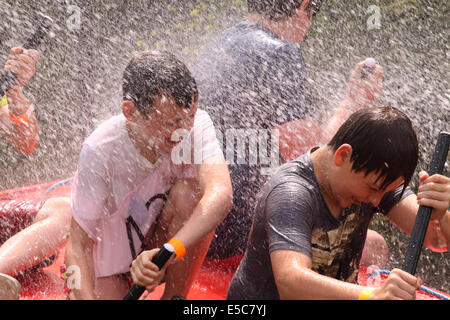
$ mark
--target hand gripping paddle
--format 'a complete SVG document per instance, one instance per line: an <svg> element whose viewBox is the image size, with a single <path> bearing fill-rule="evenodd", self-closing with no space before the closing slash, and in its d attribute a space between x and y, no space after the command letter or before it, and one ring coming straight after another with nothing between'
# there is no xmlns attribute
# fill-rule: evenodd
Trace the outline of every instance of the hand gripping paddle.
<svg viewBox="0 0 450 320"><path fill-rule="evenodd" d="M417 214L410 241L402 268L405 271L413 275L415 274L417 265L431 214L432 207L420 206ZM428 173L430 176L434 174L441 174L443 170L446 160L449 148L450 140L450 133L446 132L441 132L438 137Z"/></svg>
<svg viewBox="0 0 450 320"><path fill-rule="evenodd" d="M152 261L160 270L175 252L174 248L171 244L168 243L164 244L153 258ZM146 289L145 287L134 284L132 287L124 297L123 300L138 300L143 293Z"/></svg>
<svg viewBox="0 0 450 320"><path fill-rule="evenodd" d="M36 30L25 42L23 46L24 49L37 49L40 44L49 31L52 24L53 24L53 20L49 17L43 15L43 18ZM9 71L0 73L0 98L3 97L10 87L16 80L16 75Z"/></svg>

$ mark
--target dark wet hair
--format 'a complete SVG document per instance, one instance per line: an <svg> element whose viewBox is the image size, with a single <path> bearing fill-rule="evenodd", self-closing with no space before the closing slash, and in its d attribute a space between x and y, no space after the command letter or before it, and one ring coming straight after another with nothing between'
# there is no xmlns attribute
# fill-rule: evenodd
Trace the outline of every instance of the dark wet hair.
<svg viewBox="0 0 450 320"><path fill-rule="evenodd" d="M162 94L168 94L173 97L177 105L181 107L190 108L192 102L198 98L198 90L195 80L185 64L176 58L173 54L163 51L145 51L134 56L126 67L123 76L123 99L133 101L140 112L146 116L149 110L153 105L155 98Z"/></svg>
<svg viewBox="0 0 450 320"><path fill-rule="evenodd" d="M247 0L249 13L257 13L262 14L275 21L291 17L293 16L295 12L305 0ZM313 10L313 14L317 13L320 7L321 0L311 0L307 8L309 14L311 10Z"/></svg>
<svg viewBox="0 0 450 320"><path fill-rule="evenodd" d="M403 112L391 107L381 107L363 109L356 112L349 117L340 128L328 144L334 152L343 144L348 144L352 146L353 151L351 156L352 168L355 172L365 171L367 174L373 172L378 173L378 180L382 179L381 189L385 189L390 184L400 177L405 178L404 189L409 184L417 164L418 158L418 142L417 137L410 120Z"/></svg>

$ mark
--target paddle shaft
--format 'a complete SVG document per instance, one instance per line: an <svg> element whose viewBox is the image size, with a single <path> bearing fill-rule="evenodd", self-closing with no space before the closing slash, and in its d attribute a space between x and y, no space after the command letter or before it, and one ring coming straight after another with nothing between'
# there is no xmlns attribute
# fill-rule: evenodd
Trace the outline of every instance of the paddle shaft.
<svg viewBox="0 0 450 320"><path fill-rule="evenodd" d="M36 30L25 42L23 46L24 49L37 49L40 44L48 32L53 22L54 21L50 18L44 15L43 19L38 26ZM0 98L4 96L11 86L16 81L17 77L14 73L9 71L4 71L0 76Z"/></svg>
<svg viewBox="0 0 450 320"><path fill-rule="evenodd" d="M420 206L416 218L408 248L402 268L405 271L413 275L415 274L426 232L432 211L432 207ZM428 173L430 176L434 174L441 174L445 164L448 152L450 141L450 133L446 132L441 132L438 137Z"/></svg>
<svg viewBox="0 0 450 320"><path fill-rule="evenodd" d="M160 270L170 258L174 252L174 250L172 246L168 244L165 244L157 253L153 258L152 261ZM145 287L134 284L132 287L124 297L123 300L138 300L142 294L143 294L146 289Z"/></svg>

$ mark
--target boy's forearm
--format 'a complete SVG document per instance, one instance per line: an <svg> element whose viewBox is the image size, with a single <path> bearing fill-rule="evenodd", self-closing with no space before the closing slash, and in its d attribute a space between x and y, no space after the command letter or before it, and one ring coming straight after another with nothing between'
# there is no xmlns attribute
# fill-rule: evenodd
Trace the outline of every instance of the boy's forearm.
<svg viewBox="0 0 450 320"><path fill-rule="evenodd" d="M224 218L231 208L232 204L232 193L226 189L218 188L217 189L206 192L205 193L195 208L193 214L183 227L177 234L175 237L179 238L187 248L192 245L215 229L215 228Z"/></svg>
<svg viewBox="0 0 450 320"><path fill-rule="evenodd" d="M7 112L2 112L0 117L1 117L3 131L2 133L6 140L18 151L27 154L33 153L37 148L39 144L39 128L37 120L33 112L30 113L27 123L15 123L8 114L19 118L26 114L30 107L30 103L23 93L21 88L15 88L10 89L7 93L7 97L8 103Z"/></svg>
<svg viewBox="0 0 450 320"><path fill-rule="evenodd" d="M232 206L232 200L233 196L231 183L228 168L222 156L215 156L214 158L210 158L207 162L202 164L198 167L201 193L202 195L190 218L176 236L183 242L186 247L190 246L214 230L221 221L226 217Z"/></svg>
<svg viewBox="0 0 450 320"><path fill-rule="evenodd" d="M24 94L22 88L17 86L9 89L6 94L9 110L10 113L16 116L19 116L25 113L28 109L30 103Z"/></svg>
<svg viewBox="0 0 450 320"><path fill-rule="evenodd" d="M447 214L443 216L441 220L430 220L427 229L424 241L424 245L431 250L435 252L443 252L448 251L449 246L450 242L450 212L447 211Z"/></svg>
<svg viewBox="0 0 450 320"><path fill-rule="evenodd" d="M292 272L284 279L277 279L277 285L281 300L282 299L293 300L301 299L316 300L352 300L357 299L363 288L358 285L338 280L319 274L308 268L302 268L302 270L296 270Z"/></svg>
<svg viewBox="0 0 450 320"><path fill-rule="evenodd" d="M387 217L404 232L410 235L412 234L419 206L417 202L417 196L413 194L402 200L392 208ZM450 216L448 212L440 222L436 220L430 220L428 226L423 244L431 250L437 252L447 251L449 240L450 220L449 222ZM444 239L445 232L446 234Z"/></svg>

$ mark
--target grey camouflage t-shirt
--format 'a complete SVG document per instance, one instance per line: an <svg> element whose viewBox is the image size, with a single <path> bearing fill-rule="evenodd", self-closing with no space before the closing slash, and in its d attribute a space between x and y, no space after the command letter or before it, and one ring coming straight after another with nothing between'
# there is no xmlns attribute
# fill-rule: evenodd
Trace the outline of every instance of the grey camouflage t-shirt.
<svg viewBox="0 0 450 320"><path fill-rule="evenodd" d="M376 211L386 215L394 205L413 192L407 187L402 196L403 185L385 195L377 208L370 204L364 203L346 208L338 221L330 212L322 196L313 168L310 152L293 161L282 165L264 186L259 195L249 241L244 257L231 282L226 299L280 299L273 275L270 258L270 253L277 250L291 250L303 253L311 257L313 270L321 274L345 281L352 282L356 281L357 271L369 224Z"/></svg>

